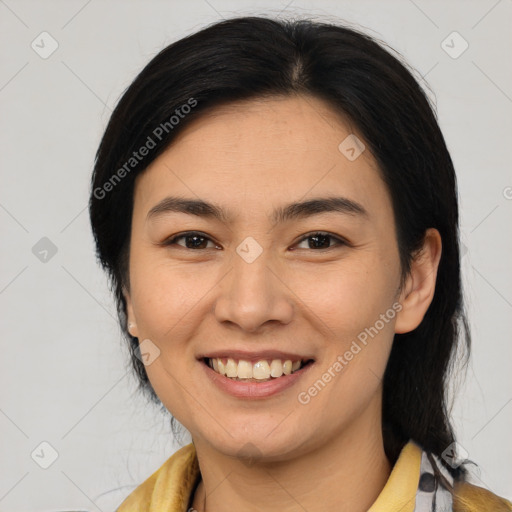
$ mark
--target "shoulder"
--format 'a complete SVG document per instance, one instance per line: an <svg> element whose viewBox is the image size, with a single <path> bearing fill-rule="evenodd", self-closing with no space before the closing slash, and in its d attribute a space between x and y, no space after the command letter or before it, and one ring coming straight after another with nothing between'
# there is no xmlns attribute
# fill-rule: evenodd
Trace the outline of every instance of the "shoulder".
<svg viewBox="0 0 512 512"><path fill-rule="evenodd" d="M170 511L181 510L184 504L188 502L199 474L199 469L194 445L190 443L180 449L167 459L164 464L135 489L122 503L115 512L149 512L155 510L166 510Z"/></svg>
<svg viewBox="0 0 512 512"><path fill-rule="evenodd" d="M454 482L455 492L453 507L454 512L502 512L512 511L512 502L504 498L498 496L486 489L472 484L468 482Z"/></svg>

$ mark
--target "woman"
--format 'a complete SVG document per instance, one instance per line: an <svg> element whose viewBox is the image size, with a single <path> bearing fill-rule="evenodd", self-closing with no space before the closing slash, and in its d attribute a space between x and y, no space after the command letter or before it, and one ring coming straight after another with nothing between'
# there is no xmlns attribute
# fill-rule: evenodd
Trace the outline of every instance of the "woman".
<svg viewBox="0 0 512 512"><path fill-rule="evenodd" d="M193 441L171 457L120 505L118 511L179 511L266 510L349 511L512 510L512 503L465 481L467 475L447 412L445 386L458 344L470 342L461 296L456 180L452 162L429 101L405 65L372 38L345 27L306 21L287 22L247 16L220 22L167 47L146 66L122 97L111 118L98 151L91 189L90 214L99 258L113 282L122 327L132 350L132 361L143 391L188 429Z"/></svg>

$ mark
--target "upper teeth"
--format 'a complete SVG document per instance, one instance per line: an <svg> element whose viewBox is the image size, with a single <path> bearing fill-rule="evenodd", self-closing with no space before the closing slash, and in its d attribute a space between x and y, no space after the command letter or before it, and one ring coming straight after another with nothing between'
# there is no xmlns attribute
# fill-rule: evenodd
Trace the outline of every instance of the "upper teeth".
<svg viewBox="0 0 512 512"><path fill-rule="evenodd" d="M260 380L280 377L283 375L288 375L297 370L301 367L301 360L296 361L275 359L270 362L266 360L261 360L253 364L245 360L240 360L236 361L232 358L223 359L219 358L209 359L209 364L216 372L231 378L251 379L252 378Z"/></svg>

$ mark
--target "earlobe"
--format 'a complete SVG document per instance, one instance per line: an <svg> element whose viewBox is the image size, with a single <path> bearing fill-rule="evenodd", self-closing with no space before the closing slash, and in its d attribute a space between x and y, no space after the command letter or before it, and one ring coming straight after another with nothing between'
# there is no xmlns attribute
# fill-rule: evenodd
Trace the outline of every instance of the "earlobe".
<svg viewBox="0 0 512 512"><path fill-rule="evenodd" d="M442 241L439 233L435 228L431 228L426 231L422 248L416 254L411 264L411 268L399 300L402 306L402 310L398 313L395 325L395 333L407 333L417 328L423 319L433 299L435 291L437 275L442 249Z"/></svg>
<svg viewBox="0 0 512 512"><path fill-rule="evenodd" d="M126 302L127 312L127 317L128 331L133 337L138 337L138 331L134 313L133 311L133 307L130 295L124 286L123 288L123 294Z"/></svg>

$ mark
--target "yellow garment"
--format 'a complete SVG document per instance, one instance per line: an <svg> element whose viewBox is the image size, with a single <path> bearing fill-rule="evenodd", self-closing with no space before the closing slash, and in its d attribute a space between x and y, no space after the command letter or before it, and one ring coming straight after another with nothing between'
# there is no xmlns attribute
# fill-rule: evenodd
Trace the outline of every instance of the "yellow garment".
<svg viewBox="0 0 512 512"><path fill-rule="evenodd" d="M187 512L191 498L200 477L200 473L194 445L191 443L177 451L156 471L130 494L119 507L116 512ZM414 512L415 498L418 485L422 449L413 441L409 441L402 450L383 489L368 512ZM454 512L498 512L512 511L512 503L483 488L464 482L455 484Z"/></svg>

